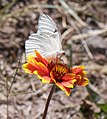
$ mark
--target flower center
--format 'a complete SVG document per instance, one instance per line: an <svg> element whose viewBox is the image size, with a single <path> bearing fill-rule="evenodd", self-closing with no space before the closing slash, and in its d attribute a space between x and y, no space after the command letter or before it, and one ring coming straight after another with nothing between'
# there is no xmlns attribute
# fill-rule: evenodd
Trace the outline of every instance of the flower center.
<svg viewBox="0 0 107 119"><path fill-rule="evenodd" d="M68 70L66 66L62 64L58 63L59 64L55 64L52 70L53 75L55 80L57 81L55 82L62 82L62 78L64 75L65 74L69 71Z"/></svg>

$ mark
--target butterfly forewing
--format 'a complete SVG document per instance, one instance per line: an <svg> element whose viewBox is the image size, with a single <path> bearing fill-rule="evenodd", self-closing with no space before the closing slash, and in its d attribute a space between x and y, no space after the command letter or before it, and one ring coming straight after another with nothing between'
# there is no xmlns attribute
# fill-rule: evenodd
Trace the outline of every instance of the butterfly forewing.
<svg viewBox="0 0 107 119"><path fill-rule="evenodd" d="M42 13L41 12L39 19L38 29L37 33L41 34L42 33L49 34L53 34L56 30L57 32L57 28L54 22L49 16Z"/></svg>

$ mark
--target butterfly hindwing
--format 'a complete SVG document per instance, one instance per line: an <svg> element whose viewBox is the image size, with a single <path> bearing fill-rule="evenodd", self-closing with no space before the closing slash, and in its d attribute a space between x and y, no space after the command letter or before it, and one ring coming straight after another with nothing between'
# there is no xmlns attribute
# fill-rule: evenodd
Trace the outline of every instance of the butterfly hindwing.
<svg viewBox="0 0 107 119"><path fill-rule="evenodd" d="M62 48L61 45L61 40L60 33L59 33L57 28L54 22L49 16L42 13L41 13L39 18L38 27L37 33L32 33L34 34L30 35L28 41L27 39L25 43L26 55L32 54L33 55L34 55L34 51L35 49L39 51L41 54L42 55L46 57L50 56L51 55L56 54L58 51L59 53Z"/></svg>

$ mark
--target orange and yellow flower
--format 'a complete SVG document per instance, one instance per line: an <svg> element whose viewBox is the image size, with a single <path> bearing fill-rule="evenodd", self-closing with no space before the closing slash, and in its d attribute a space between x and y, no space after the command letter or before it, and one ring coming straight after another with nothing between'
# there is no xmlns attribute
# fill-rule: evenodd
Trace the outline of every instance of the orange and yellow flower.
<svg viewBox="0 0 107 119"><path fill-rule="evenodd" d="M27 63L23 64L23 68L25 72L31 74L35 74L37 75L39 79L41 79L43 83L54 83L69 96L71 91L71 87L72 88L76 85L85 86L89 84L89 81L86 77L85 79L86 71L84 71L85 66L81 66L74 68L68 68L65 64L60 61L60 58L59 60L57 59L58 60L53 59L49 59L49 60L41 56L39 52L35 50L35 52L36 56L29 55L27 58Z"/></svg>

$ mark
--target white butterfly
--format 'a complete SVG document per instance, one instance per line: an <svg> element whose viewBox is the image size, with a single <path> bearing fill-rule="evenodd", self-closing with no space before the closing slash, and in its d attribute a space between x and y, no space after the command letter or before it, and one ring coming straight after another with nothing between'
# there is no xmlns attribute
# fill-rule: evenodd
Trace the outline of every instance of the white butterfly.
<svg viewBox="0 0 107 119"><path fill-rule="evenodd" d="M59 54L65 53L64 52L63 50L62 52L61 39L60 31L59 33L58 30L54 22L48 15L41 13L39 19L38 28L37 33L34 33L28 37L30 38L25 42L26 56L28 56L30 54L34 55L35 54L34 51L35 49L40 52L41 55L47 58L48 57L53 57L51 56L55 57Z"/></svg>

